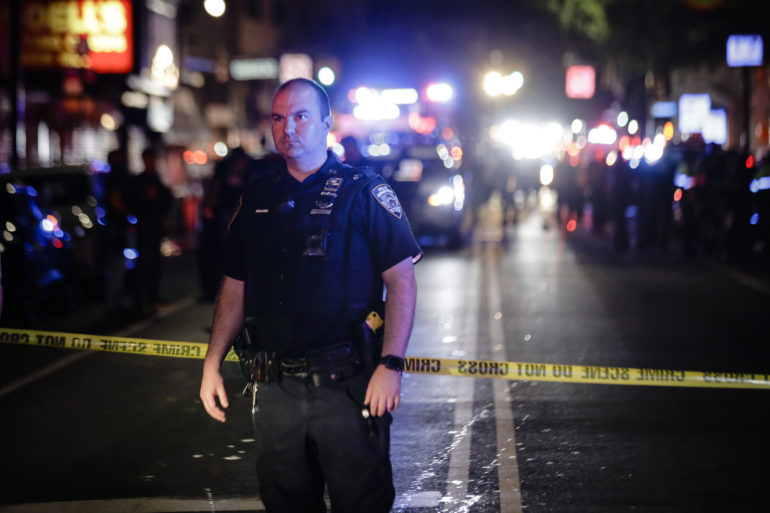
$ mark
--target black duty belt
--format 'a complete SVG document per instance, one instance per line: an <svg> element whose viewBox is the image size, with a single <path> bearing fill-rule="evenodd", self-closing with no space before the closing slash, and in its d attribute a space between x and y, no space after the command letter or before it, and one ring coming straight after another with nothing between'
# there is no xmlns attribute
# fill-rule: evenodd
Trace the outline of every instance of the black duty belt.
<svg viewBox="0 0 770 513"><path fill-rule="evenodd" d="M357 346L352 342L344 342L339 344L331 345L309 353L305 357L295 358L280 358L279 363L281 375L302 378L310 378L315 386L322 386L338 382L359 373L363 367Z"/></svg>

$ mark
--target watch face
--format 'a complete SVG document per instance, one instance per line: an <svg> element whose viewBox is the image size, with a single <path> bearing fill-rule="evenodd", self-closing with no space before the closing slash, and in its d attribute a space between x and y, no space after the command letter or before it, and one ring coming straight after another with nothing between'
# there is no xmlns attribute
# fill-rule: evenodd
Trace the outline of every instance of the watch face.
<svg viewBox="0 0 770 513"><path fill-rule="evenodd" d="M403 371L404 361L403 359L392 355L387 355L382 357L380 362L385 365L385 367L392 370Z"/></svg>

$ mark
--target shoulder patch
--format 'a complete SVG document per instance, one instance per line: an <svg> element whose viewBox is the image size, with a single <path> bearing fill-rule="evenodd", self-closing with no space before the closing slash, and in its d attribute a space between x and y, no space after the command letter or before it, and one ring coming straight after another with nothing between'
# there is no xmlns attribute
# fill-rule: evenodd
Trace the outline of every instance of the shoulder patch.
<svg viewBox="0 0 770 513"><path fill-rule="evenodd" d="M390 214L399 219L402 217L402 208L394 192L388 184L380 184L373 188L371 192L380 205L384 207Z"/></svg>

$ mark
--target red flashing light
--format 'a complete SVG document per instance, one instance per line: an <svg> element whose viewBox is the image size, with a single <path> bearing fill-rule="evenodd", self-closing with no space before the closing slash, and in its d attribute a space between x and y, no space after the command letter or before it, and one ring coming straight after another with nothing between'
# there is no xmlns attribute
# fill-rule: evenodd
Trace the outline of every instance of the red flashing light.
<svg viewBox="0 0 770 513"><path fill-rule="evenodd" d="M60 239L57 238L53 238L52 241L53 246L57 248L62 248L63 246L63 244Z"/></svg>
<svg viewBox="0 0 770 513"><path fill-rule="evenodd" d="M753 168L755 163L755 161L753 155L751 155L747 158L746 163L746 168L749 169Z"/></svg>
<svg viewBox="0 0 770 513"><path fill-rule="evenodd" d="M577 221L573 219L569 221L566 226L567 231L572 232L574 232L576 230L577 226Z"/></svg>
<svg viewBox="0 0 770 513"><path fill-rule="evenodd" d="M201 150L196 150L193 154L193 158L195 163L201 165L206 164L208 158L205 152Z"/></svg>
<svg viewBox="0 0 770 513"><path fill-rule="evenodd" d="M677 188L674 194L674 200L675 202L679 202L682 198L683 194L683 192L681 188Z"/></svg>

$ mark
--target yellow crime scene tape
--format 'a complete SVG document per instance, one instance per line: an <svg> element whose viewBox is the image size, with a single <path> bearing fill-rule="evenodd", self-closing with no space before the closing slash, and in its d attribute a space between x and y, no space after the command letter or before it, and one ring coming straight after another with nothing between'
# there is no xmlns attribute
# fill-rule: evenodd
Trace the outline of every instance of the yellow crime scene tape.
<svg viewBox="0 0 770 513"><path fill-rule="evenodd" d="M717 372L559 364L520 362L505 362L417 357L407 356L405 360L404 372L418 374L564 383L606 384L621 385L735 389L759 389L770 390L770 373ZM27 346L98 351L153 356L204 359L208 344L202 343L159 340L31 330L0 328L0 342ZM238 361L237 355L232 350L226 355L225 361Z"/></svg>

